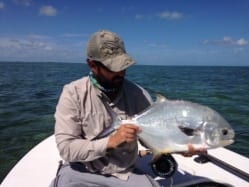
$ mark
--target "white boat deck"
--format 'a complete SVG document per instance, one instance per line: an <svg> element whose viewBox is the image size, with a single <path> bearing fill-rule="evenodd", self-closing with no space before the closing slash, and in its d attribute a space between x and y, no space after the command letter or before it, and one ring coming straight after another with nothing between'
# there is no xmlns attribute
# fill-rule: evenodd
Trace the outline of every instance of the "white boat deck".
<svg viewBox="0 0 249 187"><path fill-rule="evenodd" d="M50 183L55 176L58 167L58 163L61 159L57 151L54 136L49 137L36 146L21 159L9 173L1 184L1 187L44 187L49 186ZM194 161L195 156L190 158L179 155L173 155L178 164L178 169L172 178L165 179L155 176L149 166L150 156L143 157L143 158L138 160L137 166L152 175L155 179L159 181L162 186L173 186L178 187L198 183L196 182L215 181L221 183L228 184L232 186L245 187L249 186L248 178L245 180L239 177L211 162L201 164ZM248 175L249 175L249 159L238 154L223 148L217 148L219 149L210 150L209 154L225 162L230 163L233 167L238 168Z"/></svg>

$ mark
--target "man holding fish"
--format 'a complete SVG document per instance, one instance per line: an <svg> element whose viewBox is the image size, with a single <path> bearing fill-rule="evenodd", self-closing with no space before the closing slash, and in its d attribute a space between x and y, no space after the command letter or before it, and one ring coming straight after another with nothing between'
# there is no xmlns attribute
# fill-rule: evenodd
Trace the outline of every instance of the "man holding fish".
<svg viewBox="0 0 249 187"><path fill-rule="evenodd" d="M55 134L57 146L61 156L64 162L51 186L65 187L88 186L106 186L111 187L140 186L147 187L158 186L160 185L149 176L133 168L138 155L138 145L137 141L138 137L158 156L159 152L164 153L159 150L152 144L145 141L148 135L145 126L148 124L139 118L133 117L137 114L154 105L148 92L138 85L129 81L125 77L126 69L136 62L126 53L123 41L117 34L107 30L103 30L93 34L89 41L87 48L87 62L90 68L89 75L65 85L61 94L56 110L55 117L56 121L55 128ZM186 146L178 145L185 148L181 151L191 155L195 153L195 148L190 144ZM178 133L190 130L183 126ZM141 120L141 125L136 124ZM153 142L157 143L157 139ZM153 125L158 125L154 122ZM204 147L204 150L209 147Z"/></svg>

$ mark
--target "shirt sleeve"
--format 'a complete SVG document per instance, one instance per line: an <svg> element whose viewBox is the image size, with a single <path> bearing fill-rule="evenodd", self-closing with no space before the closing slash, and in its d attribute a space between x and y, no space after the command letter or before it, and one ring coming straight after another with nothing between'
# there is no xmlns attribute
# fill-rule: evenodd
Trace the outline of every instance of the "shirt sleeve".
<svg viewBox="0 0 249 187"><path fill-rule="evenodd" d="M61 156L65 161L72 162L86 162L94 160L99 158L105 156L106 152L107 145L109 137L104 138L96 140L87 140L82 137L82 132L80 115L80 109L78 100L77 95L74 89L68 85L66 85L63 90L56 108L55 117L55 136L58 150Z"/></svg>

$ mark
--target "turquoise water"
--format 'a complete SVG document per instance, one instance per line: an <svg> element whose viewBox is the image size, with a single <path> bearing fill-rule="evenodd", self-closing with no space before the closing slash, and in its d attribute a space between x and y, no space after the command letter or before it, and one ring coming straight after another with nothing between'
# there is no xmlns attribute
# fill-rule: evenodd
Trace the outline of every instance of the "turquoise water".
<svg viewBox="0 0 249 187"><path fill-rule="evenodd" d="M3 63L0 63L0 169L0 182L17 161L35 145L42 140L53 133L54 124L54 120L53 116L56 104L62 88L64 84L88 74L89 68L84 64L58 63ZM236 139L235 143L227 147L232 150L248 157L249 157L249 142L248 144L249 132L249 67L193 67L189 66L185 67L181 66L144 66L140 65L131 67L127 72L127 78L134 81L147 89L151 94L160 93L171 99L182 99L196 102L207 105L213 108L223 115L230 123L237 132L245 132L241 134L237 133Z"/></svg>

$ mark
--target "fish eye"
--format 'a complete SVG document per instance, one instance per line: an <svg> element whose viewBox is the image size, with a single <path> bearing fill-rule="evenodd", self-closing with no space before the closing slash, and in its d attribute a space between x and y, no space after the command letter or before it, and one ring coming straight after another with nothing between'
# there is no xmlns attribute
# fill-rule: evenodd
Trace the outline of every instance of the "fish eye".
<svg viewBox="0 0 249 187"><path fill-rule="evenodd" d="M228 134L228 130L226 129L222 129L222 133L223 135L227 135Z"/></svg>

